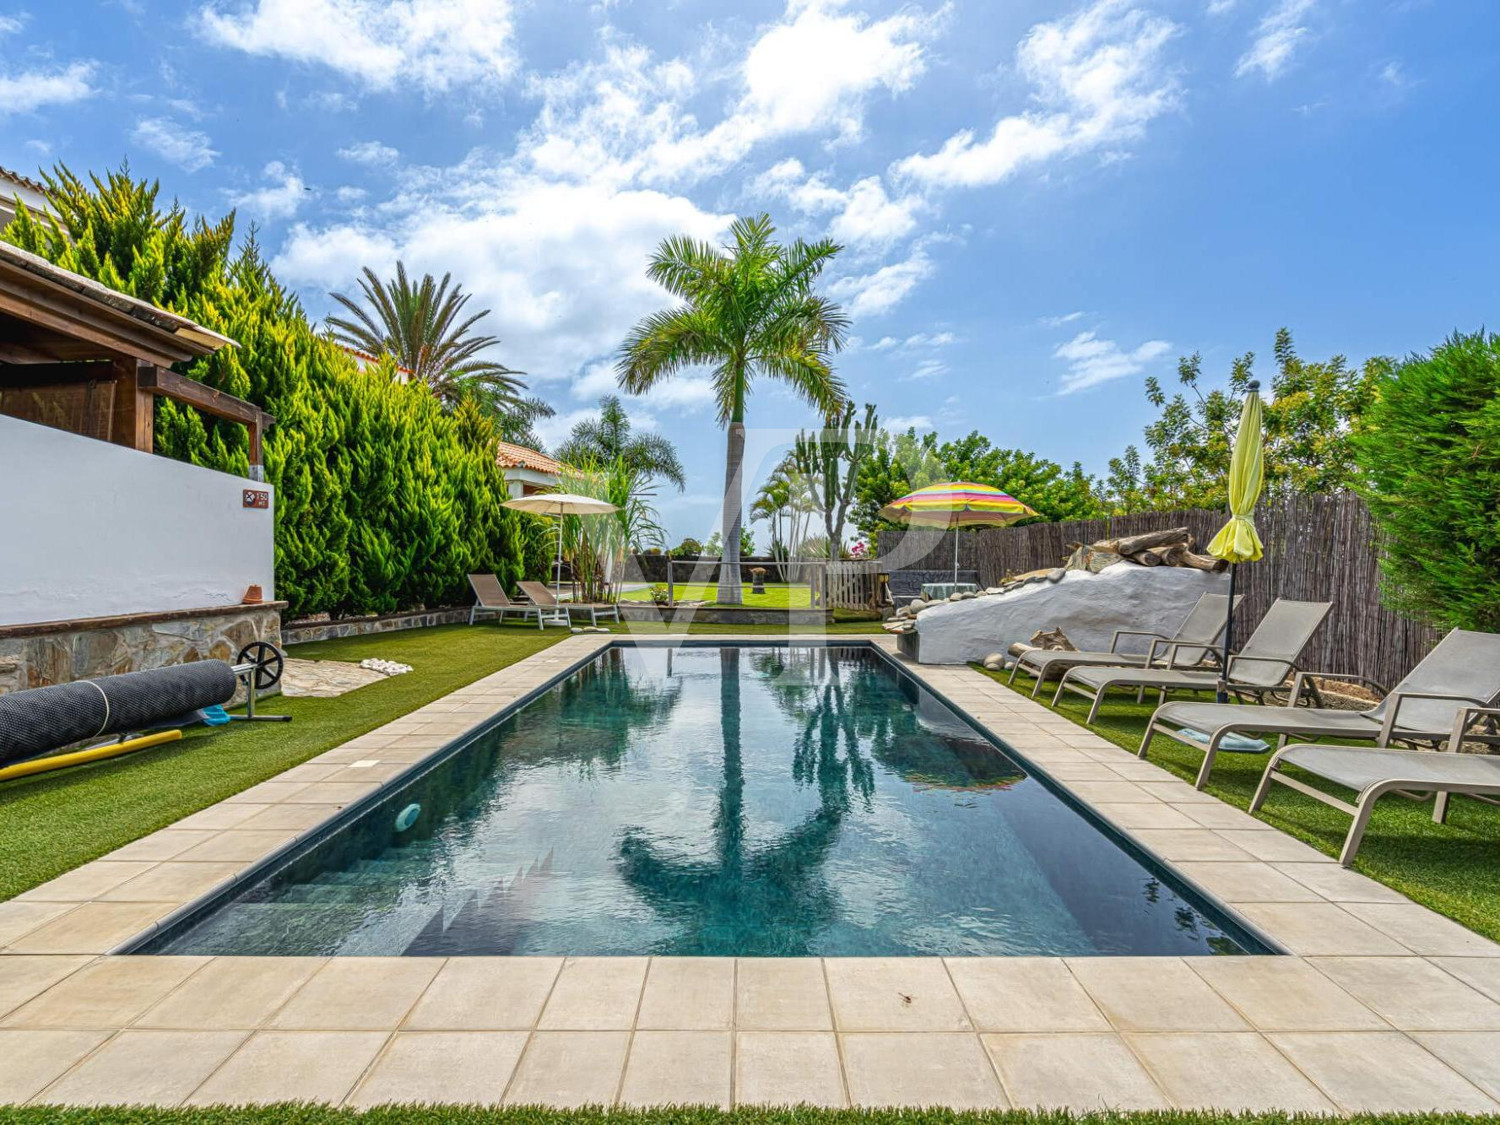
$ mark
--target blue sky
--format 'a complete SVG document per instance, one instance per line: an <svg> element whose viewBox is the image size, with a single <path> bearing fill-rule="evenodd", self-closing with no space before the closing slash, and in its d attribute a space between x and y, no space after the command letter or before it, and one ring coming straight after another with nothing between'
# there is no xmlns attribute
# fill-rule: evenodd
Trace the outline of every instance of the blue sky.
<svg viewBox="0 0 1500 1125"><path fill-rule="evenodd" d="M528 3L509 0L0 0L0 164L28 173L59 160L82 172L129 161L193 210L255 222L279 273L319 316L365 265L453 272L493 313L486 327L559 414L543 435L553 441L613 386L610 355L628 326L664 302L642 273L648 252L669 232L715 238L734 214L769 210L788 234L834 237L846 246L828 286L855 316L855 341L838 365L856 398L878 402L884 418L958 435L977 427L993 439L1099 472L1149 421L1143 377L1172 376L1178 354L1200 351L1214 380L1246 349L1268 358L1275 328L1289 326L1304 356L1404 354L1497 319L1500 15L1492 0L1010 0ZM630 405L634 418L678 441L691 477L686 495L660 498L673 539L715 526L724 447L703 379L690 375ZM812 414L769 384L751 400L752 463L762 466Z"/></svg>

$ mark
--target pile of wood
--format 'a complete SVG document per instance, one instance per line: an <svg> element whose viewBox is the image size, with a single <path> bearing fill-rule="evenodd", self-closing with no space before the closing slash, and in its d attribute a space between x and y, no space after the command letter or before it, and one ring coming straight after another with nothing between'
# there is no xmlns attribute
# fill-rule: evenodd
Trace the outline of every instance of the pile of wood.
<svg viewBox="0 0 1500 1125"><path fill-rule="evenodd" d="M1195 540L1186 526L1101 541L1090 544L1071 544L1073 551L1066 564L1068 570L1088 570L1095 573L1122 560L1145 566L1176 566L1216 572L1223 571L1228 565L1225 561L1195 552Z"/></svg>

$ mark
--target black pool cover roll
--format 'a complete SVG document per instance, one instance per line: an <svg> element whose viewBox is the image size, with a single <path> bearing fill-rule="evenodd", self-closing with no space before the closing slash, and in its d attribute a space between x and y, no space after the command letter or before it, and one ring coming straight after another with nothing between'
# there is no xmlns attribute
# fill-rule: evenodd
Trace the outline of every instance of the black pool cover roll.
<svg viewBox="0 0 1500 1125"><path fill-rule="evenodd" d="M86 739L130 731L204 707L228 702L234 694L237 678L228 662L209 660L175 666L0 694L0 766L35 756Z"/></svg>

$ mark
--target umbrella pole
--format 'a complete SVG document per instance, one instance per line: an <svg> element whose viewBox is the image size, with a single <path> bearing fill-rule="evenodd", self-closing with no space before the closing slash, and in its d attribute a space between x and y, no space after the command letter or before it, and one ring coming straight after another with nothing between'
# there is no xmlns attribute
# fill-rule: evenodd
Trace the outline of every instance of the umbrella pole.
<svg viewBox="0 0 1500 1125"><path fill-rule="evenodd" d="M557 550L554 574L554 598L560 602L560 579L562 555L563 527L564 516L559 513L557 527Z"/></svg>
<svg viewBox="0 0 1500 1125"><path fill-rule="evenodd" d="M1218 703L1228 703L1227 678L1233 635L1233 617L1235 605L1235 594L1237 570L1237 564L1231 564L1229 568L1229 590L1221 657L1221 670L1217 685L1216 699Z"/></svg>
<svg viewBox="0 0 1500 1125"><path fill-rule="evenodd" d="M957 585L959 572L958 566L959 554L959 545L958 540L960 528L955 524L954 530L953 581Z"/></svg>

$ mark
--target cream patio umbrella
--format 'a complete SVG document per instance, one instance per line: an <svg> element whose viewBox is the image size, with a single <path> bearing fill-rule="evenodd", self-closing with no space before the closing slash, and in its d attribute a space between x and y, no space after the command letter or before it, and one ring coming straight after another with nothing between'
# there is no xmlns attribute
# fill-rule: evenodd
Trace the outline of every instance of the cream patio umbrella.
<svg viewBox="0 0 1500 1125"><path fill-rule="evenodd" d="M504 502L503 507L535 514L557 517L557 559L554 574L554 592L560 598L560 573L562 549L562 516L602 515L618 511L617 506L597 498L575 494L554 492L518 497Z"/></svg>
<svg viewBox="0 0 1500 1125"><path fill-rule="evenodd" d="M1242 562L1257 561L1263 557L1263 545L1251 517L1262 489L1264 476L1262 411L1258 381L1251 381L1248 386L1236 435L1229 472L1228 497L1231 517L1207 546L1208 553L1230 563L1230 585L1217 698L1219 702L1227 702L1228 695L1226 679L1232 642L1233 614L1237 565Z"/></svg>

